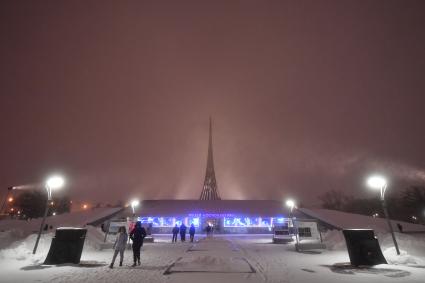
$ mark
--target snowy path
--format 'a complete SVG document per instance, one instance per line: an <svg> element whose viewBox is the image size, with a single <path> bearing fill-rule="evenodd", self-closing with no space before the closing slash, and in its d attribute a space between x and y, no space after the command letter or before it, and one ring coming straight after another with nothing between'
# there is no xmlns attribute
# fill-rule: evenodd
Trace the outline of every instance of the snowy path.
<svg viewBox="0 0 425 283"><path fill-rule="evenodd" d="M166 270L165 274L169 275L169 282L187 282L188 278L202 282L259 282L263 281L256 270L245 256L245 254L234 242L226 238L218 237L216 238L205 238L194 244Z"/></svg>
<svg viewBox="0 0 425 283"><path fill-rule="evenodd" d="M369 268L355 269L343 264L349 261L347 252L343 249L332 251L327 250L315 253L296 253L292 245L280 245L272 244L269 235L230 236L217 236L212 239L205 239L201 236L194 244L186 242L171 243L169 236L158 236L155 243L146 243L142 250L142 265L132 269L132 253L130 249L125 252L124 267L107 268L112 256L112 250L106 250L100 251L93 248L89 242L85 246L82 257L82 265L70 265L48 266L40 265L48 249L51 239L47 236L41 241L40 253L34 256L30 253L33 245L33 237L29 238L14 249L0 251L0 282L153 282L165 283L216 282L249 282L313 282L317 283L342 282L353 283L362 282L384 282L423 283L425 276L425 268L424 264L381 265ZM418 243L423 243L421 237ZM404 247L409 242L405 241Z"/></svg>
<svg viewBox="0 0 425 283"><path fill-rule="evenodd" d="M170 282L176 283L183 282L187 283L189 279L200 282L262 282L263 280L245 257L243 252L236 246L234 242L227 239L220 238L207 239L203 238L193 243L164 243L146 244L143 248L141 266L135 267L130 267L132 262L131 255L131 251L126 251L126 256L124 267L117 267L111 270L106 266L96 266L92 268L87 268L81 272L72 271L67 274L61 274L52 278L52 282L93 282L97 281L106 282ZM111 251L103 251L97 253L95 261L91 255L92 263L98 263L105 262L111 257Z"/></svg>

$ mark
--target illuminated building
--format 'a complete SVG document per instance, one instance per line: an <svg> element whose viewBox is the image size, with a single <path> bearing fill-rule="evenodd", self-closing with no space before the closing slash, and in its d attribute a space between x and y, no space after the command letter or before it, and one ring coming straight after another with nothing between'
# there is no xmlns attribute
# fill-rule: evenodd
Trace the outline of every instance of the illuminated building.
<svg viewBox="0 0 425 283"><path fill-rule="evenodd" d="M150 226L153 233L170 233L172 227L183 223L187 226L194 224L198 231L203 231L207 225L213 226L216 233L271 233L273 225L287 225L292 220L288 220L289 212L282 201L268 200L221 200L218 189L214 168L212 142L212 123L210 118L209 129L209 139L206 171L204 183L199 200L143 200L134 212L132 208L128 207L121 213L120 217L135 220L134 217L141 221L144 226ZM291 216L297 217L297 212Z"/></svg>
<svg viewBox="0 0 425 283"><path fill-rule="evenodd" d="M273 226L287 225L291 221L288 217L289 213L287 209L280 201L268 200L213 200L209 201L195 200L145 200L140 202L140 207L136 212L136 217L146 226L152 225L152 233L170 233L172 227L184 223L187 227L193 223L199 232L209 224L213 226L216 233L271 233ZM126 208L119 217L132 219L133 214L131 208ZM299 212L294 212L293 217L306 218Z"/></svg>

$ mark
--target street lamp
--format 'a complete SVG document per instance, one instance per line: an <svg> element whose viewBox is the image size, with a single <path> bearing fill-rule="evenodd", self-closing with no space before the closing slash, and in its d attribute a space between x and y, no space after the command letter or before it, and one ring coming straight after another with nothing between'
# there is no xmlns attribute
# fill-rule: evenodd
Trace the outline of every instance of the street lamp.
<svg viewBox="0 0 425 283"><path fill-rule="evenodd" d="M291 199L287 199L285 203L288 208L289 206L290 211L290 215L289 215L291 219L292 223L293 226L295 230L296 249L298 252L298 241L299 243L298 236L298 229L296 224L294 220L293 214L293 210L295 207L295 201Z"/></svg>
<svg viewBox="0 0 425 283"><path fill-rule="evenodd" d="M290 208L290 217L292 217L292 213L295 206L295 202L291 199L287 199L289 200L286 200L286 206Z"/></svg>
<svg viewBox="0 0 425 283"><path fill-rule="evenodd" d="M7 188L7 192L1 207L0 212L0 213L5 210L6 206L6 202L11 202L9 196L11 192L15 187L12 186ZM12 200L13 202L13 197Z"/></svg>
<svg viewBox="0 0 425 283"><path fill-rule="evenodd" d="M33 254L35 254L37 249L41 234L49 208L49 204L52 199L52 190L58 189L62 187L63 187L64 183L65 183L64 179L60 176L53 176L49 178L48 179L45 184L45 188L47 192L47 198L45 211L40 227L39 231L33 251Z"/></svg>
<svg viewBox="0 0 425 283"><path fill-rule="evenodd" d="M383 209L392 237L397 254L400 255L399 247L398 246L394 233L389 217L386 203L385 198L385 194L387 187L387 182L385 178L381 176L372 176L368 178L367 183L370 188L380 190L380 198Z"/></svg>
<svg viewBox="0 0 425 283"><path fill-rule="evenodd" d="M133 217L135 217L135 206L136 208L139 204L139 200L132 200L131 203L132 211L133 213Z"/></svg>

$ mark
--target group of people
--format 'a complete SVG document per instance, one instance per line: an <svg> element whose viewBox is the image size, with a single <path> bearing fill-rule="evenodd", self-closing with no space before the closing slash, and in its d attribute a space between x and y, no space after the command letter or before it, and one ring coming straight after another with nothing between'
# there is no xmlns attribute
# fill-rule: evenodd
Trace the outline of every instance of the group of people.
<svg viewBox="0 0 425 283"><path fill-rule="evenodd" d="M180 228L177 223L174 228L172 230L173 235L172 240L172 242L177 242L177 237L180 232L180 238L182 242L185 242L186 238L186 232L187 228L185 224L183 222L180 226ZM191 242L193 242L196 229L195 228L194 224L192 223L189 229L190 241Z"/></svg>
<svg viewBox="0 0 425 283"><path fill-rule="evenodd" d="M140 221L137 221L134 228L131 231L129 235L128 235L124 226L119 227L117 238L113 246L114 252L111 264L108 267L113 268L118 252L120 255L120 261L119 266L122 266L124 256L124 252L126 248L128 239L129 237L132 241L133 259L134 262L132 266L134 267L141 264L140 259L140 250L143 245L143 241L147 234L145 230Z"/></svg>
<svg viewBox="0 0 425 283"><path fill-rule="evenodd" d="M133 260L134 262L132 266L134 267L141 264L140 259L140 251L147 233L144 227L142 226L140 221L137 221L134 227L128 236L125 226L120 226L118 232L113 248L114 252L113 256L112 261L108 267L113 268L116 258L119 253L120 257L120 261L119 266L122 266L124 257L124 252L127 246L128 238L132 239ZM180 238L182 242L186 242L186 235L187 227L182 223L179 227L176 223L172 230L173 237L172 238L172 243L177 242L177 237L180 233ZM189 228L190 242L194 241L195 232L196 230L193 223ZM211 231L211 227L208 225L206 229L208 236Z"/></svg>

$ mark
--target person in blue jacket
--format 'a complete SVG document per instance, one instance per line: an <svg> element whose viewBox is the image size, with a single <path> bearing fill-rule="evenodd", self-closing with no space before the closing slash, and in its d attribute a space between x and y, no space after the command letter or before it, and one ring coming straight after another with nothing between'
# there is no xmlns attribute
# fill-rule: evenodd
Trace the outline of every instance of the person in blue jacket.
<svg viewBox="0 0 425 283"><path fill-rule="evenodd" d="M196 231L194 224L192 223L189 229L190 238L190 242L193 242L195 233L195 229Z"/></svg>
<svg viewBox="0 0 425 283"><path fill-rule="evenodd" d="M185 242L186 231L187 227L184 224L183 222L180 227L180 233L181 241L184 242Z"/></svg>

